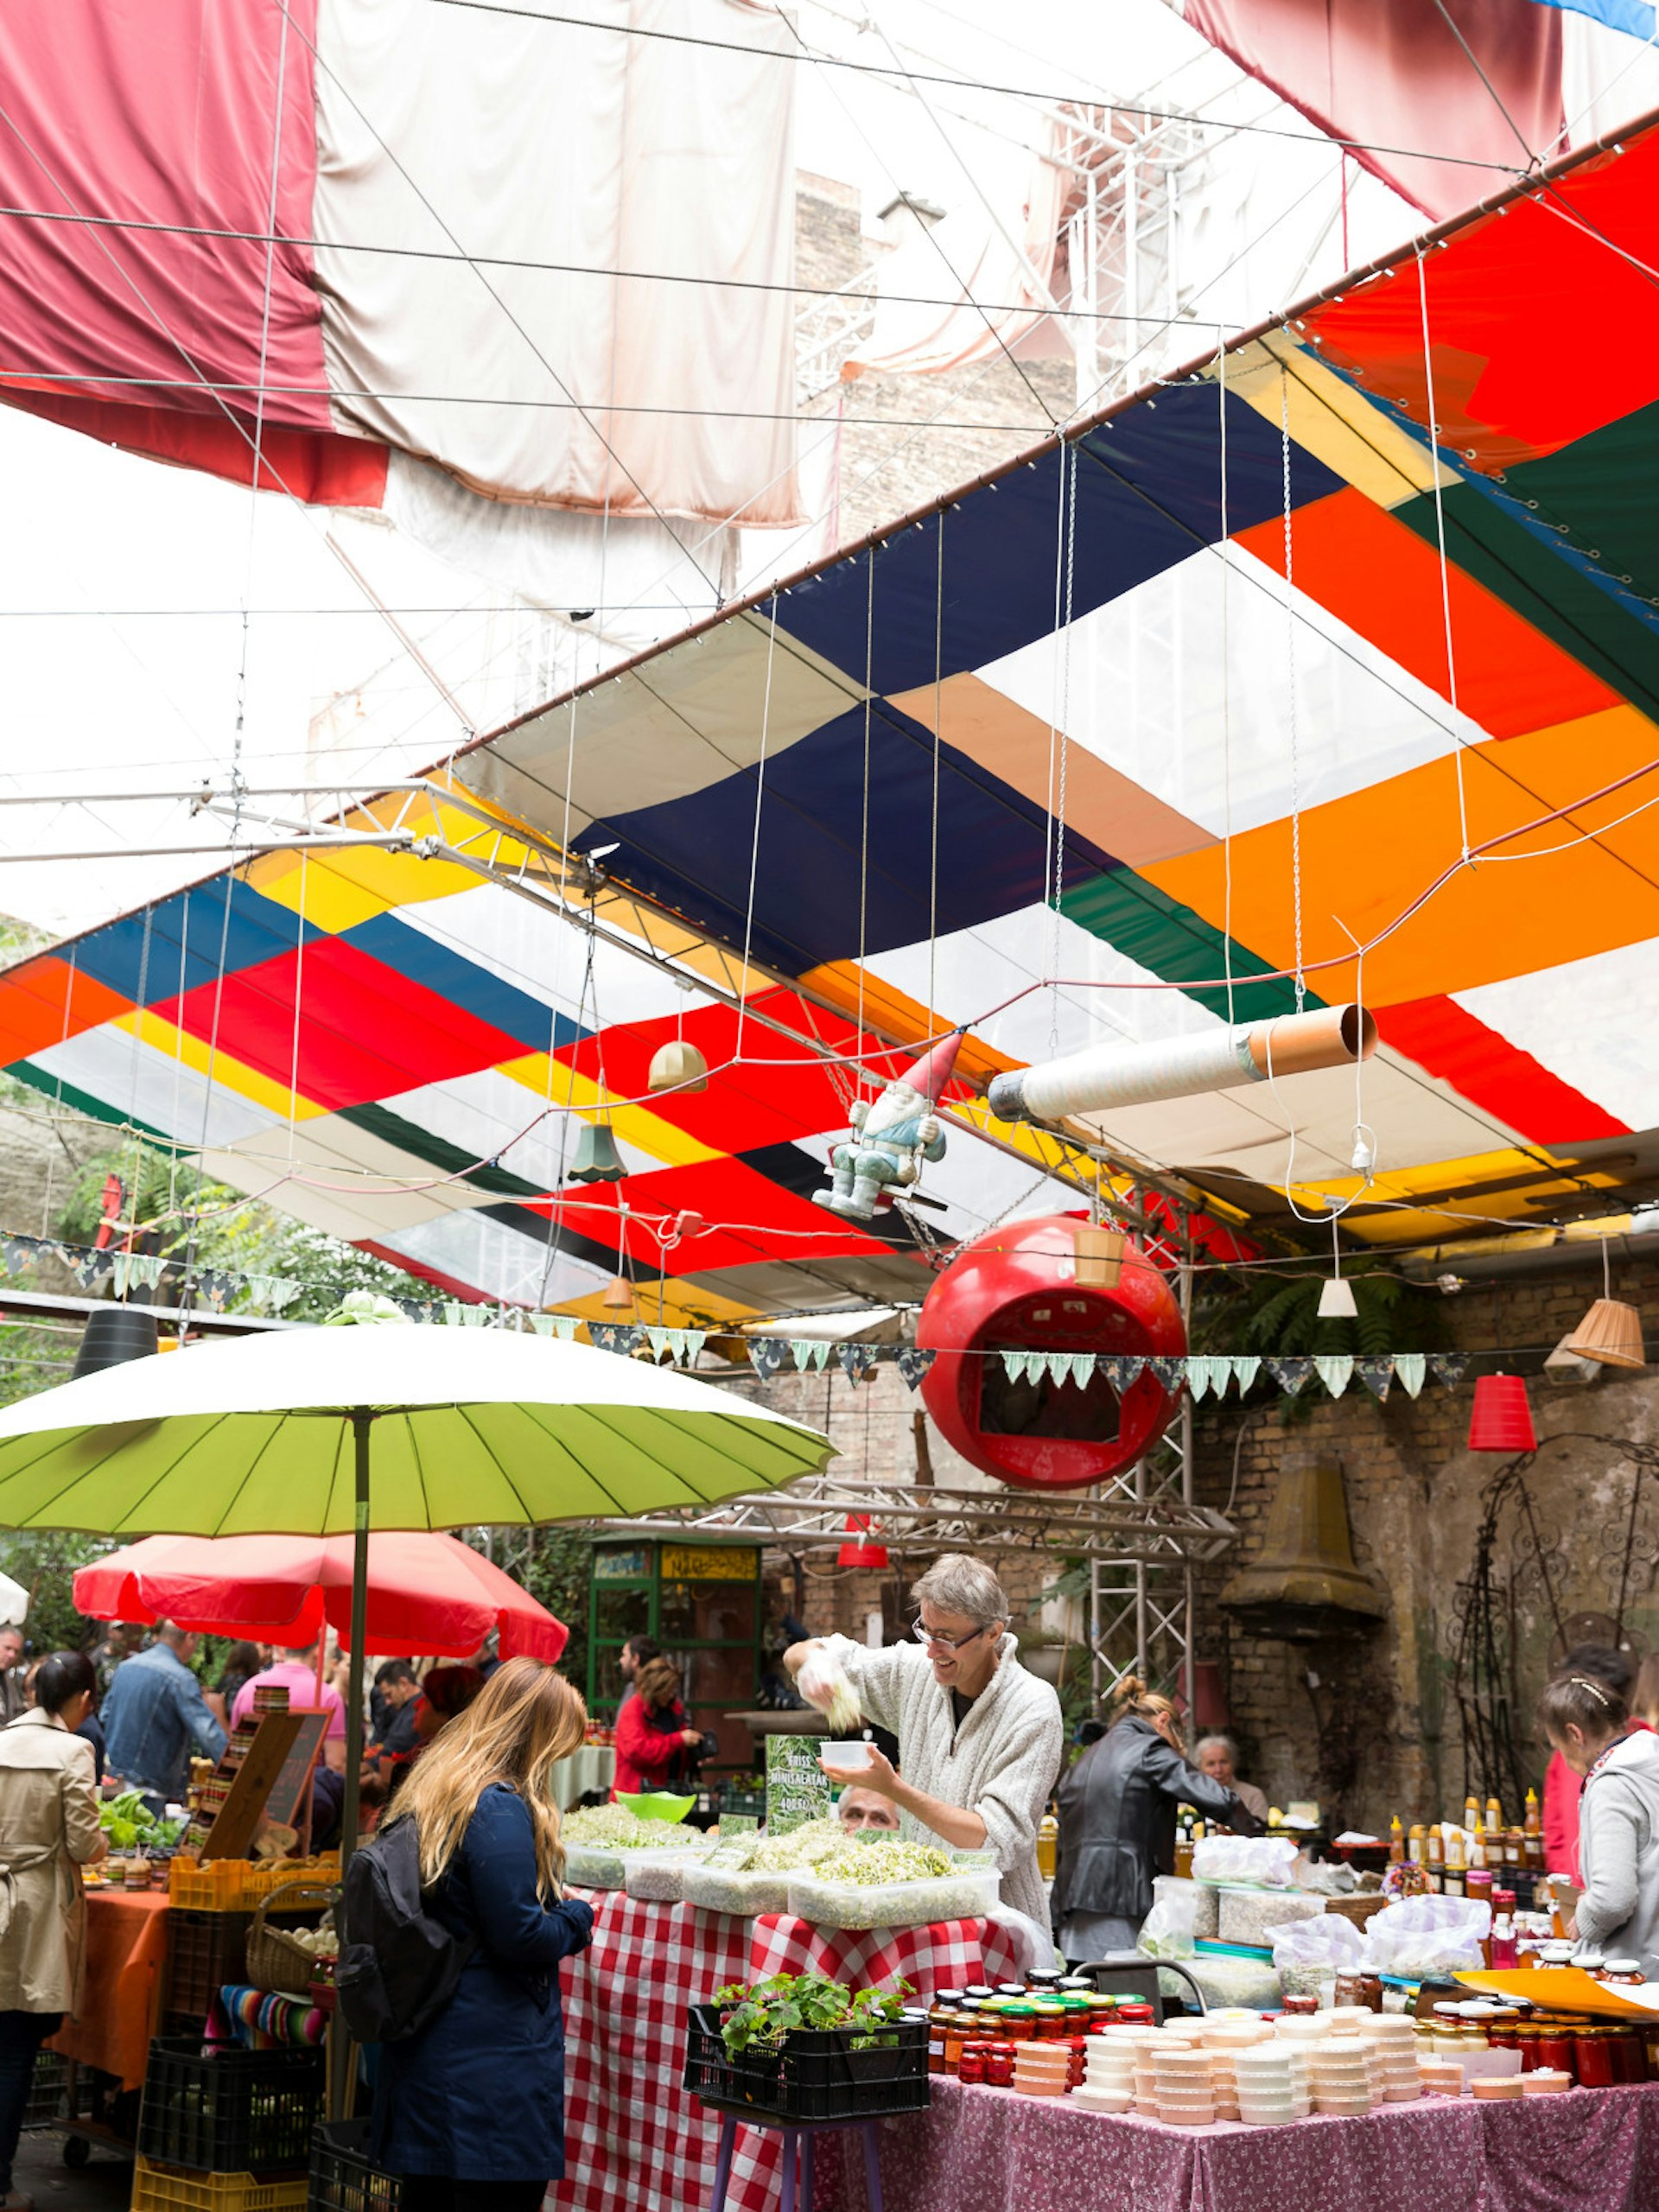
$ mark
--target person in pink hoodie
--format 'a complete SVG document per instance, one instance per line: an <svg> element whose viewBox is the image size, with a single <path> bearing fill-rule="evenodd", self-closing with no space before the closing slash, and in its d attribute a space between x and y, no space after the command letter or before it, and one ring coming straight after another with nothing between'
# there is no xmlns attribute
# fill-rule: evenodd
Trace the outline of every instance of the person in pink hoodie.
<svg viewBox="0 0 1659 2212"><path fill-rule="evenodd" d="M1580 1827L1582 1777L1570 1768L1559 1750L1552 1750L1544 1783L1541 1823L1547 1872L1564 1874L1576 1884L1580 1882ZM1585 1645L1567 1652L1556 1675L1587 1676L1613 1691L1623 1705L1628 1703L1636 1674L1635 1663L1627 1653L1607 1646ZM1631 1716L1624 1725L1630 1733L1652 1732L1646 1719Z"/></svg>

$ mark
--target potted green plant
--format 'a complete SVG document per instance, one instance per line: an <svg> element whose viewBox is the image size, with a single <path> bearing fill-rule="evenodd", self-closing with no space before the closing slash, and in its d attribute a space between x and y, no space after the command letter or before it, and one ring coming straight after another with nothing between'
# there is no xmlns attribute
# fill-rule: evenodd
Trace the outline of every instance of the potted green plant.
<svg viewBox="0 0 1659 2212"><path fill-rule="evenodd" d="M850 1988L820 1974L778 1974L759 1983L729 1985L716 1992L710 2005L692 2007L686 2086L712 2102L741 2102L759 2112L791 2119L832 2119L920 2108L927 2103L926 2023L904 2020L904 2001L912 1986L901 1981L890 1989Z"/></svg>

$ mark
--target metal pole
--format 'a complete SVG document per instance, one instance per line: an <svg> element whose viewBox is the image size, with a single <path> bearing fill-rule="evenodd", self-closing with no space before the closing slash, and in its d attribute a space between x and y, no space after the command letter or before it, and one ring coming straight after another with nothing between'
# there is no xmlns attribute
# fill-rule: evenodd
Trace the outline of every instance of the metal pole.
<svg viewBox="0 0 1659 2212"><path fill-rule="evenodd" d="M346 1764L340 1846L342 1881L356 1843L360 1806L359 1789L363 1753L363 1694L370 1501L370 1440L373 1413L366 1408L354 1408L351 1414L354 1452L354 1542L346 1723ZM336 2012L328 2025L328 2112L332 2120L350 2119L354 2101L355 2047Z"/></svg>
<svg viewBox="0 0 1659 2212"><path fill-rule="evenodd" d="M1183 1562L1182 1645L1183 1656L1179 1678L1189 1710L1196 1709L1196 1639L1193 1605L1194 1580L1190 1562ZM1178 1275L1184 1336L1190 1350L1194 1270L1191 1211L1184 1207L1179 1210L1182 1236L1182 1255ZM1194 1484L1194 1446L1192 1399L1190 1390L1182 1394L1179 1413L1179 1447L1181 1458L1181 1495L1184 1504L1192 1503Z"/></svg>

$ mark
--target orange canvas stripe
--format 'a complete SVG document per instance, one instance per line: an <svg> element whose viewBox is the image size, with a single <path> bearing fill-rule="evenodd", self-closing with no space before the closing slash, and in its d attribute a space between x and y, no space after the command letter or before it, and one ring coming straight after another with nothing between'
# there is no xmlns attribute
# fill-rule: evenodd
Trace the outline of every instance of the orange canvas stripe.
<svg viewBox="0 0 1659 2212"><path fill-rule="evenodd" d="M0 982L0 1065L11 1065L128 1012L133 1001L57 955L48 953L13 969Z"/></svg>
<svg viewBox="0 0 1659 2212"><path fill-rule="evenodd" d="M1547 859L1487 861L1459 871L1416 916L1365 956L1364 997L1376 1007L1467 989L1659 936L1659 805L1589 843L1570 842L1659 797L1659 728L1630 707L1463 753L1471 845L1520 825L1632 770L1652 769L1621 791L1502 849L1511 855L1568 845ZM1338 960L1309 979L1326 1001L1354 995L1358 983L1343 925L1364 944L1389 925L1460 853L1455 766L1448 757L1305 812L1300 824L1304 961ZM1235 938L1277 966L1292 965L1295 945L1291 822L1284 817L1232 840L1231 930ZM1144 868L1145 877L1220 929L1226 908L1223 851L1218 848Z"/></svg>
<svg viewBox="0 0 1659 2212"><path fill-rule="evenodd" d="M1438 550L1351 486L1296 510L1292 520L1294 585L1439 694L1449 697L1445 614ZM1619 696L1465 572L1448 563L1447 575L1459 706L1495 737L1505 738L1570 721L1620 704ZM1281 575L1285 573L1284 525L1276 518L1237 534L1235 541Z"/></svg>

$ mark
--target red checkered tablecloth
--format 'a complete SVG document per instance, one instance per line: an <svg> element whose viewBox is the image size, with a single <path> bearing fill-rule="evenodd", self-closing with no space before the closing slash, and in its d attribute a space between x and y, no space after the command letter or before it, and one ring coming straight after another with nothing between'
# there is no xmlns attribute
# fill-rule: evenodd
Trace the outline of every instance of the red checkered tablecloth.
<svg viewBox="0 0 1659 2212"><path fill-rule="evenodd" d="M709 2203L721 2123L681 2088L686 2008L732 1981L809 1970L864 1984L883 1985L902 1976L923 1999L938 1987L1010 1978L1014 1957L1009 1938L984 1922L960 1921L866 1935L840 1934L787 1916L766 1916L752 1922L690 1907L571 1890L595 1908L594 1942L563 1970L566 2042L566 2177L549 2192L548 2207L567 2212L698 2212ZM727 2212L766 2212L778 2200L781 2143L778 2132L740 2128Z"/></svg>

